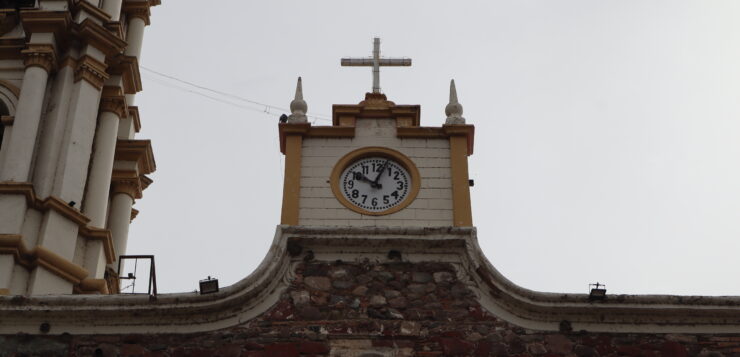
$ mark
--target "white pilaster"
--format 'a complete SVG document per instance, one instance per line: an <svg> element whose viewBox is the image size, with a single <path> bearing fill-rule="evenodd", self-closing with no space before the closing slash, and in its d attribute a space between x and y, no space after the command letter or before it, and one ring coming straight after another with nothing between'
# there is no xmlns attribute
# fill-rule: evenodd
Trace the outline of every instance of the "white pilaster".
<svg viewBox="0 0 740 357"><path fill-rule="evenodd" d="M55 76L54 83L50 94L49 107L52 109L46 115L42 130L41 139L39 143L39 150L35 165L33 177L34 189L38 197L43 198L50 196L54 180L54 176L57 165L67 120L67 116L69 109L71 93L74 85L74 60L61 67Z"/></svg>
<svg viewBox="0 0 740 357"><path fill-rule="evenodd" d="M48 70L36 64L28 66L25 71L12 131L6 139L9 143L5 147L3 167L0 171L0 181L7 181L26 182L29 178L31 163L39 125L46 86L48 78Z"/></svg>

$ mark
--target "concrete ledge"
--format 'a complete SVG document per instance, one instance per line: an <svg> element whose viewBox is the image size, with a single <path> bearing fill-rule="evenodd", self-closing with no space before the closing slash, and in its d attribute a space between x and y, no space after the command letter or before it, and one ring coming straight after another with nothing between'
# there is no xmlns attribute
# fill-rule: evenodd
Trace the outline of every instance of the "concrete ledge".
<svg viewBox="0 0 740 357"><path fill-rule="evenodd" d="M400 252L400 260L411 263L430 261L451 263L457 270L458 278L477 294L478 301L491 313L516 325L533 330L556 331L564 326L575 331L584 330L591 332L716 333L740 333L740 297L667 296L663 295L617 295L600 302L589 302L587 294L560 294L536 292L517 286L501 275L486 259L478 247L475 228L351 228L278 226L270 251L257 269L248 277L214 294L200 295L195 293L163 294L151 301L148 296L117 295L99 296L80 296L0 297L0 334L38 333L40 324L47 321L54 326L52 333L184 333L208 331L239 325L253 319L275 304L292 279L295 265L308 257L321 261L370 261L388 262L399 257L389 258L389 250Z"/></svg>

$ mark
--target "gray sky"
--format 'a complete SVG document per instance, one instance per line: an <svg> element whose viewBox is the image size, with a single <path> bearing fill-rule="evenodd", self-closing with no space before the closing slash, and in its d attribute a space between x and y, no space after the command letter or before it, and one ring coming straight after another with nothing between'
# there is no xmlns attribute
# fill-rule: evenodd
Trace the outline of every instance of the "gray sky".
<svg viewBox="0 0 740 357"><path fill-rule="evenodd" d="M454 77L467 122L476 126L475 154L470 158L474 220L483 250L493 265L512 281L529 289L557 292L587 292L588 282L605 282L610 293L739 295L740 249L740 37L740 1L559 0L513 1L220 1L216 7L192 0L171 0L153 9L152 24L147 29L141 63L144 91L137 96L143 127L138 137L152 139L158 168L152 185L134 207L142 211L131 227L128 254L156 254L160 292L192 291L206 275L218 277L222 286L230 285L251 273L266 254L280 215L283 161L278 146L277 117L284 112L202 90L156 75L147 68L254 101L287 108L295 88L296 76L302 76L310 114L330 117L332 104L356 104L371 87L370 69L339 67L341 56L370 56L374 35L382 38L381 55L412 57L413 67L381 69L381 85L388 98L398 104L421 104L423 125L442 125L450 80Z"/></svg>

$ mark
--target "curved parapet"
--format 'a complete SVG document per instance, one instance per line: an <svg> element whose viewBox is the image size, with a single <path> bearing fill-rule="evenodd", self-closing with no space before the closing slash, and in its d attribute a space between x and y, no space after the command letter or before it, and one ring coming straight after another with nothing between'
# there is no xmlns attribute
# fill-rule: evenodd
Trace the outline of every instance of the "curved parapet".
<svg viewBox="0 0 740 357"><path fill-rule="evenodd" d="M9 296L0 298L0 335L23 333L38 334L40 324L51 324L50 334L163 334L199 333L249 325L250 321L275 313L281 303L302 300L301 289L318 289L326 297L342 295L333 290L349 291L358 287L335 285L329 280L313 281L326 286L300 287L309 284L306 264L362 264L367 270L380 271L396 263L418 272L418 266L441 264L451 271L456 285L441 285L431 288L435 298L441 299L447 292L464 289L468 309L482 308L486 313L511 325L535 331L638 333L740 334L740 297L731 297L610 295L605 300L591 301L586 294L561 294L537 292L520 287L505 278L489 263L478 246L475 228L357 228L278 226L271 249L259 267L248 277L213 294L201 295L194 293L162 294L151 300L148 296L122 295ZM370 297L357 297L357 319L411 319L404 308L369 313L373 303ZM281 318L286 321L331 319L320 312L304 316L292 310ZM383 288L400 291L425 289L422 285L431 283L422 279L419 286L410 288L414 278L408 277L402 288ZM446 273L442 270L438 278L442 281Z"/></svg>

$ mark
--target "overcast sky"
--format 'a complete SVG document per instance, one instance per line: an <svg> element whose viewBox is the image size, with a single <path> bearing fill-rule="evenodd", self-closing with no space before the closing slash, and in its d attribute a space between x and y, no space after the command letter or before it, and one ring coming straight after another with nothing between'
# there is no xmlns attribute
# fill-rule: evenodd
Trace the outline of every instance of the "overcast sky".
<svg viewBox="0 0 740 357"><path fill-rule="evenodd" d="M467 122L476 126L475 152L470 161L474 221L481 246L492 264L516 284L539 291L585 293L592 282L606 283L610 293L740 295L740 112L740 3L736 1L553 0L471 1L221 1L169 0L153 9L152 25L147 28L141 62L144 91L136 97L143 123L138 138L152 139L157 165L153 183L134 207L142 211L132 225L127 254L155 254L159 292L193 291L199 279L215 275L225 287L251 274L266 254L280 216L283 160L278 147L277 119L283 111L200 89L154 74L151 70L252 101L287 108L294 92L297 75L302 77L310 114L319 116L316 125L328 125L332 104L357 104L371 88L371 69L339 67L341 56L370 56L373 36L382 37L381 55L412 57L413 67L381 69L381 89L396 104L421 104L422 125L437 126L444 122L449 80L454 77Z"/></svg>

